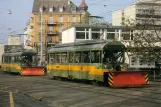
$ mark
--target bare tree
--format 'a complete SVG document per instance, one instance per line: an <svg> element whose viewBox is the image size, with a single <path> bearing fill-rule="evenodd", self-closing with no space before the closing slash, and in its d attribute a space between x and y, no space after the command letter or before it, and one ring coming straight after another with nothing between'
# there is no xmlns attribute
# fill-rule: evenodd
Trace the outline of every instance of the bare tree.
<svg viewBox="0 0 161 107"><path fill-rule="evenodd" d="M161 10L155 7L153 3L152 4L148 4L150 5L145 9L145 8L139 11L141 11L136 14L137 19L135 20L130 19L126 19L123 25L127 31L132 31L131 36L132 34L132 39L127 46L127 52L140 56L143 56L144 60L151 61L160 62L161 52L161 25L159 25L159 21L161 24Z"/></svg>

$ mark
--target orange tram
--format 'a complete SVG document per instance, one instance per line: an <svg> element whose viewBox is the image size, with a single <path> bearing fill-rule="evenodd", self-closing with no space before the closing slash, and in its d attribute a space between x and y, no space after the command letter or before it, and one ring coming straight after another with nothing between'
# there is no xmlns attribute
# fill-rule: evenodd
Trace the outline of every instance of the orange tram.
<svg viewBox="0 0 161 107"><path fill-rule="evenodd" d="M21 50L13 49L15 50L11 50L4 53L2 57L2 63L1 67L2 71L10 73L16 73L22 75L44 75L44 68L42 67L38 67L38 58L36 53L31 50Z"/></svg>
<svg viewBox="0 0 161 107"><path fill-rule="evenodd" d="M56 45L50 49L48 51L48 60L47 69L49 77L53 78L63 78L83 80L91 81L93 82L106 84L112 87L122 87L137 86L144 85L149 83L148 71L134 71L126 70L124 60L125 62L125 47L121 42L112 40L95 41L91 40L93 41L88 41L75 43L61 44Z"/></svg>

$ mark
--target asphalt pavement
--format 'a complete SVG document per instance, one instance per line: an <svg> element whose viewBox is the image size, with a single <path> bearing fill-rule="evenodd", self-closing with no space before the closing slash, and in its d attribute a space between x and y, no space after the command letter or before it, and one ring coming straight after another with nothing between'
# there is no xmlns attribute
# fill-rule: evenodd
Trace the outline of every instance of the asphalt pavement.
<svg viewBox="0 0 161 107"><path fill-rule="evenodd" d="M52 107L48 105L36 100L32 98L21 94L9 92L1 90L0 91L0 107Z"/></svg>
<svg viewBox="0 0 161 107"><path fill-rule="evenodd" d="M118 88L118 89L107 87L96 86L83 83L78 83L70 81L64 81L52 80L50 79L46 76L26 76L14 75L1 72L0 73L0 91L0 103L0 107L13 107L12 104L14 104L14 107L69 107L160 107L161 103L161 82L152 82L148 85L136 88Z"/></svg>

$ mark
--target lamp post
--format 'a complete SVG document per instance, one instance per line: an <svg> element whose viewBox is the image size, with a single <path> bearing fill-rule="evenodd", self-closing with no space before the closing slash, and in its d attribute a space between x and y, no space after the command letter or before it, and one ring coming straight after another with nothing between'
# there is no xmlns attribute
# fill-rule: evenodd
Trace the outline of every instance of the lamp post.
<svg viewBox="0 0 161 107"><path fill-rule="evenodd" d="M42 20L43 17L42 16L43 12L42 14L43 10L42 8L40 12L41 16L41 51L40 56L41 54L40 58L40 62L42 65L43 55L43 42L42 31L43 29L42 26L43 28L42 24L43 18Z"/></svg>

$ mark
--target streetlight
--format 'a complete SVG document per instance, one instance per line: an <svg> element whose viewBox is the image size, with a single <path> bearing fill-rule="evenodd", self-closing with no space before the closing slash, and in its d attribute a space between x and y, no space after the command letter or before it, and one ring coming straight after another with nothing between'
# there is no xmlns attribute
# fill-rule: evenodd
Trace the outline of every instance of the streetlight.
<svg viewBox="0 0 161 107"><path fill-rule="evenodd" d="M42 33L43 28L42 27L43 27L42 24L43 19L42 18L43 18L42 13L43 15L43 7L40 12L41 13L41 51L40 62L42 65L43 55L43 45L42 38L43 40Z"/></svg>
<svg viewBox="0 0 161 107"><path fill-rule="evenodd" d="M8 13L8 14L12 14L12 12L9 8Z"/></svg>
<svg viewBox="0 0 161 107"><path fill-rule="evenodd" d="M8 12L8 14L12 14L12 11L10 9L6 9L0 8L0 10L7 10Z"/></svg>

